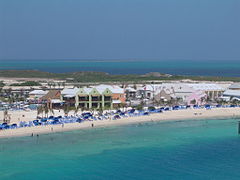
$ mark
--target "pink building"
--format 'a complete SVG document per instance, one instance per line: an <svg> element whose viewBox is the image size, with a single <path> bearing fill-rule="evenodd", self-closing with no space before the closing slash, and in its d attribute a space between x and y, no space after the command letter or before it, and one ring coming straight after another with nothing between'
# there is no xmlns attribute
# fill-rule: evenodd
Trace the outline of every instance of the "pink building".
<svg viewBox="0 0 240 180"><path fill-rule="evenodd" d="M193 93L188 96L186 100L187 100L187 104L190 105L204 105L205 101L207 97L206 93L205 93L202 91L194 91Z"/></svg>

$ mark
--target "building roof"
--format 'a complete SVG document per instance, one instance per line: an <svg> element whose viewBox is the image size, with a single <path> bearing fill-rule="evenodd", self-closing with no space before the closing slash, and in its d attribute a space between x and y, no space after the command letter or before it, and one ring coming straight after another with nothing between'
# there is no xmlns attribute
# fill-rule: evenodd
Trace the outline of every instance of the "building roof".
<svg viewBox="0 0 240 180"><path fill-rule="evenodd" d="M240 83L235 83L231 85L230 84L229 89L240 89Z"/></svg>
<svg viewBox="0 0 240 180"><path fill-rule="evenodd" d="M147 85L144 87L140 88L140 90L152 91L153 92L158 93L163 90L168 91L170 91L172 93L177 93L175 92L181 93L186 92L190 93L195 91L190 87L185 84L181 83L164 83L162 84L155 84Z"/></svg>
<svg viewBox="0 0 240 180"><path fill-rule="evenodd" d="M94 87L100 92L101 93L102 93L107 89L108 89L113 93L120 94L124 93L124 89L119 87L120 86L112 85L99 85Z"/></svg>
<svg viewBox="0 0 240 180"><path fill-rule="evenodd" d="M79 88L66 88L62 90L61 93L61 94L65 96L66 95L71 95L75 96L79 90Z"/></svg>
<svg viewBox="0 0 240 180"><path fill-rule="evenodd" d="M30 92L29 95L45 95L49 92L48 91L38 90L34 90Z"/></svg>
<svg viewBox="0 0 240 180"><path fill-rule="evenodd" d="M49 90L49 92L41 98L42 100L55 99L60 99L60 91L58 90Z"/></svg>
<svg viewBox="0 0 240 180"><path fill-rule="evenodd" d="M92 88L83 88L83 89L88 95L92 90Z"/></svg>
<svg viewBox="0 0 240 180"><path fill-rule="evenodd" d="M137 90L131 87L126 87L128 88L124 89L130 92L136 92Z"/></svg>
<svg viewBox="0 0 240 180"><path fill-rule="evenodd" d="M169 89L174 89L172 90L176 93L191 93L195 91L194 89L190 87L185 84L181 83L173 83L175 84L171 83L165 83L167 84L163 84L163 86Z"/></svg>
<svg viewBox="0 0 240 180"><path fill-rule="evenodd" d="M207 91L223 91L224 89L220 86L217 84L213 84L201 83L197 83L195 84L187 84L188 86L196 90Z"/></svg>
<svg viewBox="0 0 240 180"><path fill-rule="evenodd" d="M52 98L51 103L55 104L60 103L61 103L63 102L59 99L53 99Z"/></svg>
<svg viewBox="0 0 240 180"><path fill-rule="evenodd" d="M115 104L120 104L123 103L119 100L112 100L112 103Z"/></svg>
<svg viewBox="0 0 240 180"><path fill-rule="evenodd" d="M226 90L223 94L223 96L229 96L240 97L240 90Z"/></svg>

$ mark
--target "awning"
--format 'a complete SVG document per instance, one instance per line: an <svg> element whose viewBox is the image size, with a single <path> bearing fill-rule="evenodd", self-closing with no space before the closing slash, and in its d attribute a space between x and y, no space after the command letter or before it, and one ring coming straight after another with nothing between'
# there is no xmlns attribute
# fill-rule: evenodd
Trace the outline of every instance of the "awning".
<svg viewBox="0 0 240 180"><path fill-rule="evenodd" d="M75 95L65 95L64 97L70 98L75 97Z"/></svg>
<svg viewBox="0 0 240 180"><path fill-rule="evenodd" d="M230 97L223 96L221 97L220 98L227 101L231 100L230 99Z"/></svg>
<svg viewBox="0 0 240 180"><path fill-rule="evenodd" d="M63 102L59 99L53 99L52 98L51 103L56 103L54 104L61 103Z"/></svg>
<svg viewBox="0 0 240 180"><path fill-rule="evenodd" d="M232 101L233 101L235 100L240 101L240 98L234 97L233 99L232 97Z"/></svg>
<svg viewBox="0 0 240 180"><path fill-rule="evenodd" d="M115 104L120 104L123 103L119 100L113 100L112 103Z"/></svg>

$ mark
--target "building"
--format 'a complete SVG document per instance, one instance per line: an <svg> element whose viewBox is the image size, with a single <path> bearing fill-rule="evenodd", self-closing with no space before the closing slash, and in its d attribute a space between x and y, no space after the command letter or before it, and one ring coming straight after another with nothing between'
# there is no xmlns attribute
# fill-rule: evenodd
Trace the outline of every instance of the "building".
<svg viewBox="0 0 240 180"><path fill-rule="evenodd" d="M187 105L204 105L206 101L206 97L207 95L202 91L195 91L186 98Z"/></svg>
<svg viewBox="0 0 240 180"><path fill-rule="evenodd" d="M165 83L167 84L163 84L165 88L171 89L172 93L179 102L185 104L187 102L187 98L194 92L196 91L185 84L181 83Z"/></svg>
<svg viewBox="0 0 240 180"><path fill-rule="evenodd" d="M77 107L78 105L76 99L77 94L79 90L79 88L66 88L62 90L61 93L60 100L65 103L70 105L71 106L75 106Z"/></svg>
<svg viewBox="0 0 240 180"><path fill-rule="evenodd" d="M193 88L194 85L190 86L190 84L182 83L164 83L160 84L149 84L145 86L138 89L137 90L139 96L136 97L141 97L141 99L148 99L148 104L152 102L152 103L159 102L159 103L164 102L175 102L175 104L189 104L195 102L197 103L195 104L202 104L206 99L206 95L205 91L200 90L197 88ZM220 86L219 89L221 88Z"/></svg>
<svg viewBox="0 0 240 180"><path fill-rule="evenodd" d="M125 90L126 98L128 100L135 100L137 96L136 97L137 91L137 90L131 87L127 87Z"/></svg>
<svg viewBox="0 0 240 180"><path fill-rule="evenodd" d="M220 98L223 99L225 101L231 101L236 100L240 101L240 90L235 90L229 89L224 92L222 97Z"/></svg>
<svg viewBox="0 0 240 180"><path fill-rule="evenodd" d="M172 89L164 88L163 87L161 91L160 89L160 93L159 91L155 93L154 98L155 101L160 102L167 102L173 100L171 99L175 99L175 97L174 93Z"/></svg>
<svg viewBox="0 0 240 180"><path fill-rule="evenodd" d="M112 94L112 98L113 102L112 102L114 107L118 106L118 104L125 104L126 102L126 97L124 89L119 87L120 86L112 85L98 85L100 86L95 86L96 89L101 89L103 92L105 89L109 89L110 90Z"/></svg>
<svg viewBox="0 0 240 180"><path fill-rule="evenodd" d="M223 89L220 85L216 84L199 83L195 83L197 84L186 84L191 88L192 88L197 91L202 91L206 93L208 99L211 100L215 100L222 96L222 95L224 91L224 87Z"/></svg>
<svg viewBox="0 0 240 180"><path fill-rule="evenodd" d="M103 85L98 85L100 86L96 86L88 88L84 88L64 89L61 93L61 99L64 103L68 103L71 107L72 106L89 109L95 108L97 109L101 108L103 109L110 108L119 107L123 104L125 104L126 99L125 94L123 89L117 86Z"/></svg>
<svg viewBox="0 0 240 180"><path fill-rule="evenodd" d="M40 90L34 90L30 92L29 93L29 100L38 100L44 96L48 93L48 91Z"/></svg>
<svg viewBox="0 0 240 180"><path fill-rule="evenodd" d="M231 84L226 91L225 90L220 98L221 99L224 101L228 101L226 102L236 100L240 101L240 83L233 83L235 84Z"/></svg>
<svg viewBox="0 0 240 180"><path fill-rule="evenodd" d="M231 85L230 85L228 89L231 90L240 90L240 83L235 83Z"/></svg>
<svg viewBox="0 0 240 180"><path fill-rule="evenodd" d="M149 84L145 85L137 89L137 97L141 99L148 99L152 100L156 94L160 93L160 90L161 92L163 86L161 85L163 84Z"/></svg>
<svg viewBox="0 0 240 180"><path fill-rule="evenodd" d="M84 108L90 109L95 108L99 109L100 108L104 109L105 108L113 108L112 99L112 92L107 88L105 89L97 88L93 87L95 88L82 88L78 91L76 99L77 106Z"/></svg>
<svg viewBox="0 0 240 180"><path fill-rule="evenodd" d="M61 99L61 91L59 90L49 90L47 94L40 98L41 101L45 103L49 104L49 108L55 108L60 106L62 102Z"/></svg>

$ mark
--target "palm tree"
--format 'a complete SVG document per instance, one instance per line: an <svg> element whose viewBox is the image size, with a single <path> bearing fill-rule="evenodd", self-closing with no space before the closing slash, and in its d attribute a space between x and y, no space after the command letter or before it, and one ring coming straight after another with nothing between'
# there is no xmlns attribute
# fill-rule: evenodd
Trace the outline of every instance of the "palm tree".
<svg viewBox="0 0 240 180"><path fill-rule="evenodd" d="M61 82L56 83L58 84L59 90L61 86Z"/></svg>
<svg viewBox="0 0 240 180"><path fill-rule="evenodd" d="M101 106L98 110L98 114L101 116L103 113L103 108Z"/></svg>
<svg viewBox="0 0 240 180"><path fill-rule="evenodd" d="M233 105L238 105L239 103L240 102L236 99L235 98L232 102Z"/></svg>
<svg viewBox="0 0 240 180"><path fill-rule="evenodd" d="M45 116L48 117L49 109L47 105L45 105L44 108Z"/></svg>
<svg viewBox="0 0 240 180"><path fill-rule="evenodd" d="M55 90L56 85L57 84L53 83L53 87Z"/></svg>
<svg viewBox="0 0 240 180"><path fill-rule="evenodd" d="M69 104L65 104L64 107L63 111L64 109L64 113L67 117L70 110L70 108Z"/></svg>
<svg viewBox="0 0 240 180"><path fill-rule="evenodd" d="M11 104L14 102L14 97L13 96L9 96L8 99L8 103Z"/></svg>
<svg viewBox="0 0 240 180"><path fill-rule="evenodd" d="M4 111L4 117L3 121L4 123L8 123L8 121L10 121L9 115L8 114L8 110L6 108Z"/></svg>
<svg viewBox="0 0 240 180"><path fill-rule="evenodd" d="M52 115L54 115L54 111L53 108L50 108L50 111Z"/></svg>
<svg viewBox="0 0 240 180"><path fill-rule="evenodd" d="M74 115L78 115L77 114L79 110L79 106L75 107L74 111Z"/></svg>
<svg viewBox="0 0 240 180"><path fill-rule="evenodd" d="M65 82L62 82L62 85L64 89L65 87Z"/></svg>
<svg viewBox="0 0 240 180"><path fill-rule="evenodd" d="M51 82L50 82L48 82L48 86L50 87L51 90L52 84Z"/></svg>
<svg viewBox="0 0 240 180"><path fill-rule="evenodd" d="M42 118L43 116L43 109L42 105L41 105L37 107L37 115L42 114Z"/></svg>

